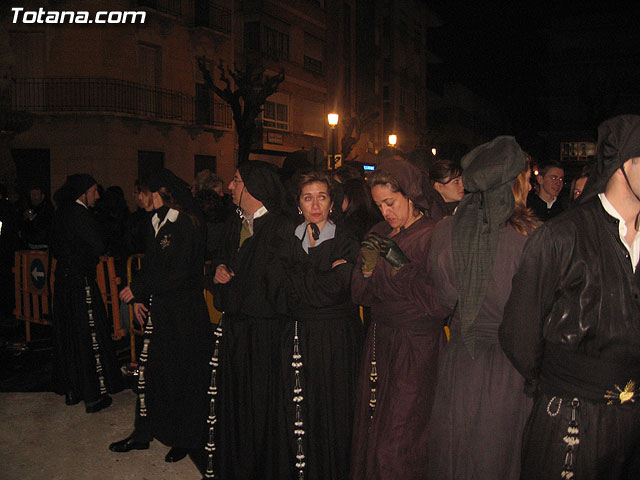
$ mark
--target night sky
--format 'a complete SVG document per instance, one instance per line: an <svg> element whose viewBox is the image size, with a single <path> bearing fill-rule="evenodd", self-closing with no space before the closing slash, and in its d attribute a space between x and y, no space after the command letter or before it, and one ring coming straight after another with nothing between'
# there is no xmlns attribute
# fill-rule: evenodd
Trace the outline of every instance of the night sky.
<svg viewBox="0 0 640 480"><path fill-rule="evenodd" d="M572 2L573 7L560 2L506 2L488 5L483 2L444 1L428 2L438 14L444 25L428 33L429 45L444 62L443 69L448 80L461 82L482 97L492 101L504 114L512 128L510 133L526 137L535 136L538 132L563 130L595 132L598 123L612 115L622 113L640 113L640 29L637 25L640 9L623 8L614 2L603 2L587 7L587 2ZM572 110L576 113L561 121L549 117L548 110L559 97L576 105ZM558 64L558 43L575 43ZM560 66L565 59L569 63L564 67Z"/></svg>

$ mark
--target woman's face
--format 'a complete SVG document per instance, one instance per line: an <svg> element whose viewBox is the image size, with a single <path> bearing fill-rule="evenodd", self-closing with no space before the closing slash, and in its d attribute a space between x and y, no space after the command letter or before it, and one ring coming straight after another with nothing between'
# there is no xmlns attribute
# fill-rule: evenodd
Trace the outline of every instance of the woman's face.
<svg viewBox="0 0 640 480"><path fill-rule="evenodd" d="M571 191L572 199L576 200L582 193L586 184L588 177L584 176L577 179L574 186L572 193Z"/></svg>
<svg viewBox="0 0 640 480"><path fill-rule="evenodd" d="M299 199L299 205L306 223L314 223L321 227L327 221L332 204L327 184L323 182L314 182L303 185Z"/></svg>
<svg viewBox="0 0 640 480"><path fill-rule="evenodd" d="M434 182L434 187L442 197L445 202L454 202L459 201L463 198L464 194L464 188L462 179L461 175L448 180L446 183Z"/></svg>
<svg viewBox="0 0 640 480"><path fill-rule="evenodd" d="M380 210L385 220L394 229L399 228L406 225L412 217L412 213L413 207L408 198L399 192L393 192L387 183L387 185L375 185L371 190L373 201Z"/></svg>
<svg viewBox="0 0 640 480"><path fill-rule="evenodd" d="M158 209L162 207L164 203L160 195L157 191L152 193L152 197L153 207L154 209Z"/></svg>

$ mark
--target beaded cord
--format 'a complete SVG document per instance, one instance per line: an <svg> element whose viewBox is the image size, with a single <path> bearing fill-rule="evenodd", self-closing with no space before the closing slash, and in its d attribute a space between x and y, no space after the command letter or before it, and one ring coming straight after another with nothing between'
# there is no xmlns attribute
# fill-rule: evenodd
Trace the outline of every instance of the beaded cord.
<svg viewBox="0 0 640 480"><path fill-rule="evenodd" d="M100 356L100 349L97 336L93 314L91 288L86 277L85 278L85 301L87 305L87 309L92 345L96 367L97 379L98 377L100 395L104 395L107 393Z"/></svg>
<svg viewBox="0 0 640 480"><path fill-rule="evenodd" d="M373 419L377 401L376 392L377 382L378 378L376 358L376 322L373 325L373 335L372 349L371 366L369 378L370 382L370 395L369 404L370 414L370 418Z"/></svg>
<svg viewBox="0 0 640 480"><path fill-rule="evenodd" d="M149 312L144 331L144 337L143 348L140 355L139 362L138 392L139 400L139 415L142 417L147 417L147 412L145 390L146 383L144 374L148 358L148 351L153 331L153 326L151 316L152 294L149 299Z"/></svg>
<svg viewBox="0 0 640 480"><path fill-rule="evenodd" d="M576 417L577 411L580 405L580 402L578 398L574 398L571 402L571 419L567 431L567 435L563 436L563 440L566 445L566 450L565 459L561 476L562 479L570 480L574 478L573 461L575 451L580 442L579 437L579 426Z"/></svg>
<svg viewBox="0 0 640 480"><path fill-rule="evenodd" d="M293 400L295 408L294 434L296 438L296 459L295 466L297 470L297 480L304 480L304 475L306 463L303 446L303 438L305 434L304 425L302 417L302 402L304 398L302 388L300 371L303 367L302 356L300 352L298 330L298 321L294 322L294 338L293 345L292 366L294 370L295 382L293 392Z"/></svg>
<svg viewBox="0 0 640 480"><path fill-rule="evenodd" d="M215 440L215 425L217 422L217 417L215 407L215 402L217 394L217 369L219 365L220 346L223 333L222 323L223 325L224 311L214 334L216 338L213 353L209 364L211 367L211 376L210 385L207 392L210 400L210 408L207 420L208 428L208 433L207 442L204 449L207 453L207 465L204 477L206 479L216 479L213 463L213 454L216 449Z"/></svg>

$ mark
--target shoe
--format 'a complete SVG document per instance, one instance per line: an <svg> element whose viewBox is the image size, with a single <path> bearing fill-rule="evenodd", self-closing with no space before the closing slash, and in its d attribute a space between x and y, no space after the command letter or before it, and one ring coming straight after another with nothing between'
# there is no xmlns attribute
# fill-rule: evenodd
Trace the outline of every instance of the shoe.
<svg viewBox="0 0 640 480"><path fill-rule="evenodd" d="M183 459L188 454L188 450L183 448L176 447L172 447L166 455L165 457L165 461L170 463L177 462Z"/></svg>
<svg viewBox="0 0 640 480"><path fill-rule="evenodd" d="M65 394L65 404L69 406L79 404L80 400L77 395L74 392L70 391Z"/></svg>
<svg viewBox="0 0 640 480"><path fill-rule="evenodd" d="M111 443L109 446L109 450L120 453L124 453L128 452L132 450L145 450L149 448L149 442L138 442L133 440L132 436L130 436L118 442Z"/></svg>
<svg viewBox="0 0 640 480"><path fill-rule="evenodd" d="M112 403L112 398L108 395L106 395L96 402L92 404L87 404L85 409L87 413L95 413L110 406Z"/></svg>

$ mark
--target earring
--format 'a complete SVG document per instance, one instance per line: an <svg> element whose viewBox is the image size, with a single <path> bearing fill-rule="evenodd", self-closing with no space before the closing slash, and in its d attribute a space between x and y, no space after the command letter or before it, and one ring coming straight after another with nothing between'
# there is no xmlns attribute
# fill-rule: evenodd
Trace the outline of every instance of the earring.
<svg viewBox="0 0 640 480"><path fill-rule="evenodd" d="M330 214L332 214L333 211L331 207L329 213Z"/></svg>
<svg viewBox="0 0 640 480"><path fill-rule="evenodd" d="M298 207L298 211L299 215L302 215L302 211L300 207Z"/></svg>

